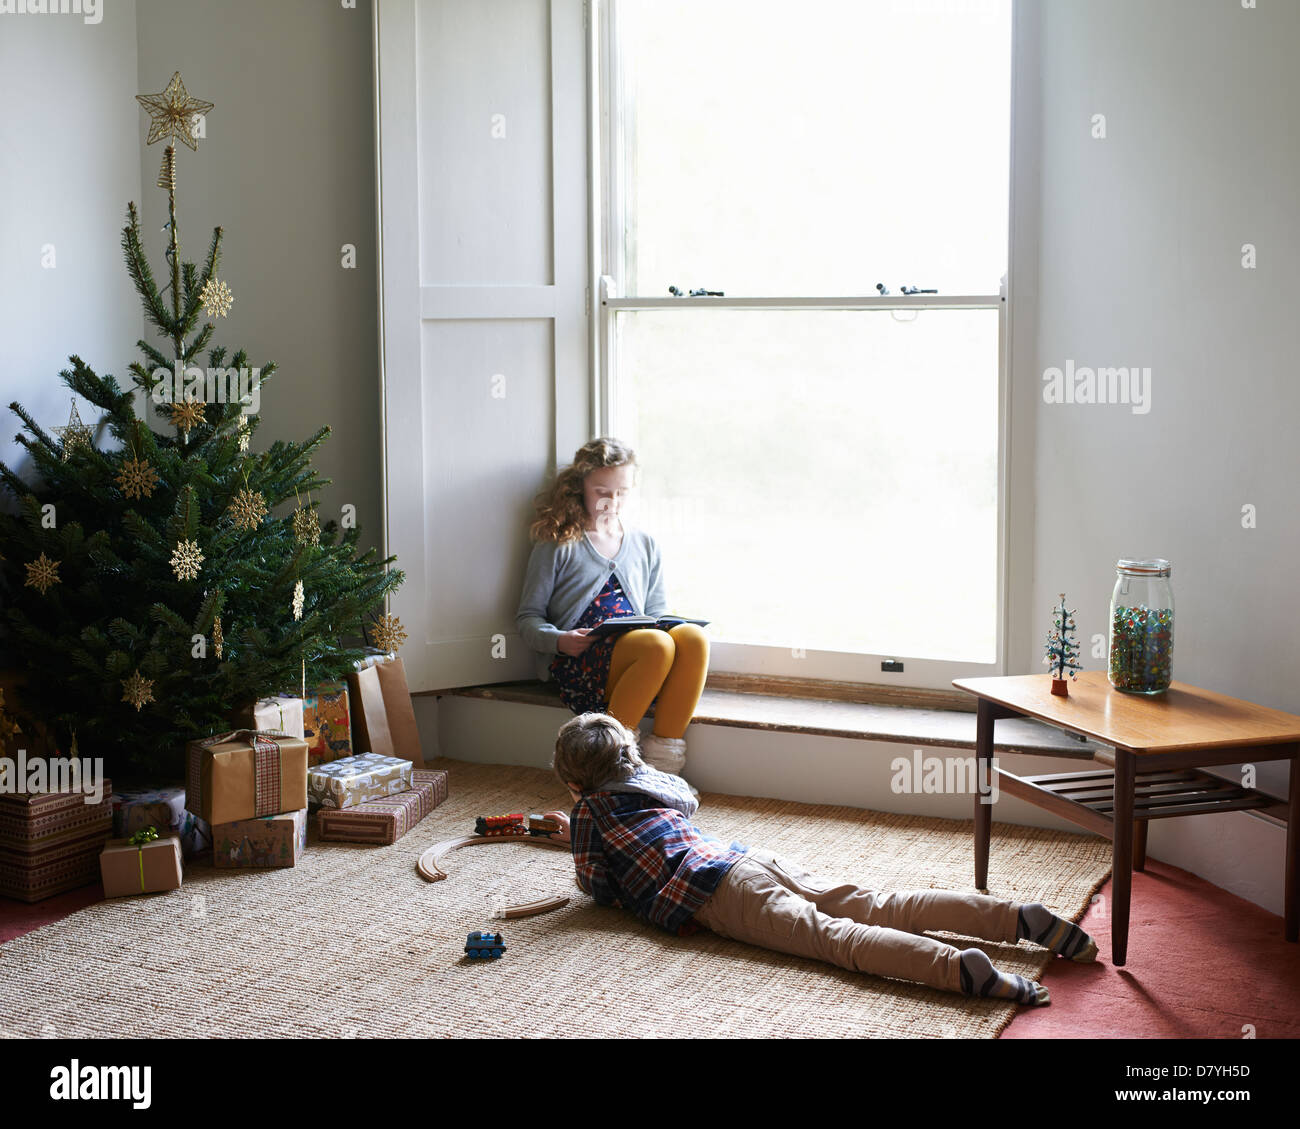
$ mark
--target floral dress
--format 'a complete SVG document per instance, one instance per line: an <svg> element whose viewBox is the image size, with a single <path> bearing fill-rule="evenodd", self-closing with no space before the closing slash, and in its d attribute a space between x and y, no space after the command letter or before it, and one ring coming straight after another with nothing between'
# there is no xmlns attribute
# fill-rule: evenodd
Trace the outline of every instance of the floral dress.
<svg viewBox="0 0 1300 1129"><path fill-rule="evenodd" d="M586 712L606 712L605 689L608 681L613 651L619 635L595 639L580 656L573 656L557 653L550 663L549 673L559 686L562 703L576 714ZM593 627L608 617L637 614L612 572L605 585L585 610L573 628Z"/></svg>

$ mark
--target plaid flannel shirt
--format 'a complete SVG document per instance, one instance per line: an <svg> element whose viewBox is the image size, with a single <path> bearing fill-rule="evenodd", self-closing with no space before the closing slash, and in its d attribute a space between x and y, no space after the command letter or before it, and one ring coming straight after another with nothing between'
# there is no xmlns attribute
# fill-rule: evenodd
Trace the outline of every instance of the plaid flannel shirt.
<svg viewBox="0 0 1300 1129"><path fill-rule="evenodd" d="M657 797L634 791L617 791L619 784L584 794L571 813L570 831L577 884L600 905L621 905L649 923L676 935L687 935L699 929L692 914L710 897L726 873L749 849L737 841L728 846L698 830L687 818L698 805L681 779L646 768L637 777L652 780ZM684 799L672 798L676 790Z"/></svg>

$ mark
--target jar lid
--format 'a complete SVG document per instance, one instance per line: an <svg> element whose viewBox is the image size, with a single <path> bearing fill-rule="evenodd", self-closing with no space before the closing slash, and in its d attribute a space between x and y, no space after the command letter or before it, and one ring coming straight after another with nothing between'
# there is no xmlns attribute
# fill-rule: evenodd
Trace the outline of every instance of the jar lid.
<svg viewBox="0 0 1300 1129"><path fill-rule="evenodd" d="M1158 559L1121 559L1117 561L1116 570L1129 575L1146 576L1171 576L1171 566L1169 560Z"/></svg>

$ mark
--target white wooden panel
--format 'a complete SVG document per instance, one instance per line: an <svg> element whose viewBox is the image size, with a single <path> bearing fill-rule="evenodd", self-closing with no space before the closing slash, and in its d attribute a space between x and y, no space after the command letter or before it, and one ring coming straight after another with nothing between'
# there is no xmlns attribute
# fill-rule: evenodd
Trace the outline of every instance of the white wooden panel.
<svg viewBox="0 0 1300 1129"><path fill-rule="evenodd" d="M552 283L552 222L550 5L542 0L454 0L419 5L417 54L420 69L421 277L424 284Z"/></svg>
<svg viewBox="0 0 1300 1129"><path fill-rule="evenodd" d="M391 604L410 634L402 653L414 692L533 676L531 656L513 630L527 553L532 499L556 466L592 435L586 286L587 182L586 48L582 0L377 0L376 36L379 118L385 445L386 545L408 577ZM493 114L505 114L505 137L492 137ZM492 396L496 373L505 377L505 397ZM493 639L504 635L505 657L493 657Z"/></svg>

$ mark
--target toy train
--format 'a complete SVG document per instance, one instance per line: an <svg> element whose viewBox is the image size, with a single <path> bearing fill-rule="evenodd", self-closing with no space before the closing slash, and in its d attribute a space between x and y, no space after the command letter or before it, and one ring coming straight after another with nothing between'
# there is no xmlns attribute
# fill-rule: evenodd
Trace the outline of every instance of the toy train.
<svg viewBox="0 0 1300 1129"><path fill-rule="evenodd" d="M559 830L557 821L532 813L526 819L522 812L504 815L478 817L475 822L475 832L479 835L489 837L545 837Z"/></svg>
<svg viewBox="0 0 1300 1129"><path fill-rule="evenodd" d="M498 933L475 931L468 935L464 950L470 960L485 959L499 959L506 950L502 935Z"/></svg>

